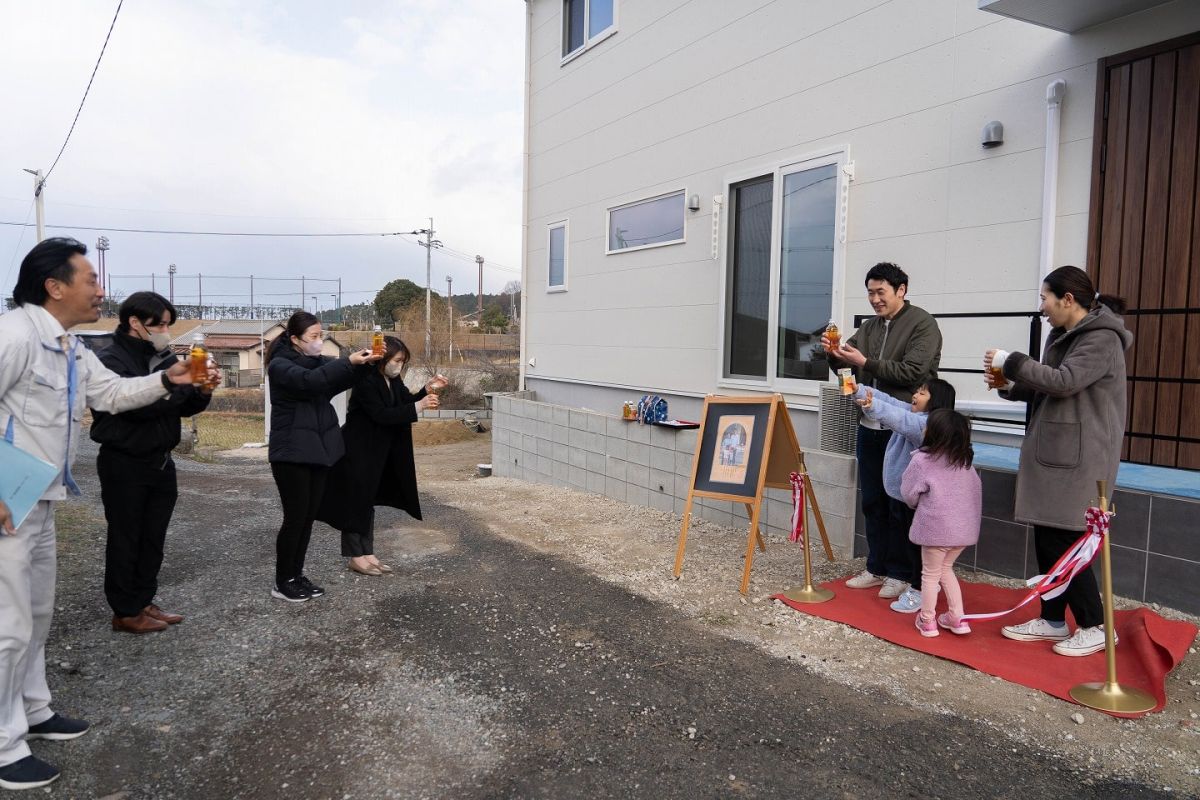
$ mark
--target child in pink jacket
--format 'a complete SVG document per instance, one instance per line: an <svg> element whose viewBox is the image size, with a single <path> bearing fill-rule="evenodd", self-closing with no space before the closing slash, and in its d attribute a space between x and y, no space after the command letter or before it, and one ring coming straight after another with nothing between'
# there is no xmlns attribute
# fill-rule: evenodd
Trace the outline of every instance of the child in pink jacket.
<svg viewBox="0 0 1200 800"><path fill-rule="evenodd" d="M921 608L914 623L922 636L933 637L939 634L939 626L959 635L970 633L970 626L960 619L964 613L960 587L953 570L954 562L966 547L976 544L979 537L982 501L981 480L972 465L973 457L969 422L961 413L941 408L929 414L921 449L915 452L902 478L901 491L904 501L916 511L910 531L910 541L921 546L922 567ZM946 595L948 611L934 618L939 584Z"/></svg>

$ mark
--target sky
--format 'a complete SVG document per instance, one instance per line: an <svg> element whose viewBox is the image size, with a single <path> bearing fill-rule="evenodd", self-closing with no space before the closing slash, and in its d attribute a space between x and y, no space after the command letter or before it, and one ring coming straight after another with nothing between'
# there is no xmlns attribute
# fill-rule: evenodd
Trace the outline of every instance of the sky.
<svg viewBox="0 0 1200 800"><path fill-rule="evenodd" d="M330 309L340 276L343 305L373 300L375 290L397 277L426 284L425 253L414 237L274 238L147 234L49 227L54 225L226 232L393 232L427 228L430 216L446 250L433 252L432 288L444 294L449 274L456 295L477 290L476 253L485 257L484 291L492 294L520 276L521 172L525 9L519 0L286 0L125 0L76 127L44 190L47 235L73 235L92 248L102 233L111 241L106 260L114 297L153 286L166 295L167 265L176 264L175 301L194 304L202 287L205 303L249 303L249 275L253 275L258 303L301 304L300 276L306 277L304 306ZM49 170L69 130L117 6L117 0L0 0L0 223L32 223L33 179L23 168ZM21 259L35 243L35 229L0 224L0 296L10 296Z"/></svg>

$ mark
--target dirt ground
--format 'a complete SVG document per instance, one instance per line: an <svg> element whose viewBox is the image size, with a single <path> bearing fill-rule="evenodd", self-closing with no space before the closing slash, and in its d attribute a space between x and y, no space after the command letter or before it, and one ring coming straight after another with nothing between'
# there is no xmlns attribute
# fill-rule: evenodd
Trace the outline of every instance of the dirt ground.
<svg viewBox="0 0 1200 800"><path fill-rule="evenodd" d="M744 532L698 519L692 526L683 576L677 582L671 575L680 522L677 516L575 491L495 477L476 478L474 464L490 461L490 435L459 443L417 450L420 490L442 504L488 519L492 533L571 561L603 580L641 596L667 604L716 633L752 645L776 657L802 662L807 668L838 683L862 691L878 690L918 711L950 715L979 722L997 733L997 746L1041 750L1102 776L1131 779L1187 796L1200 796L1200 664L1194 643L1187 658L1167 679L1168 704L1163 711L1138 720L1118 719L972 670L967 667L906 649L841 624L802 614L770 599L771 595L801 584L803 567L798 548L781 538L767 538L767 552L756 556L749 598L737 593ZM814 558L814 583L860 571L862 559L827 563L820 554ZM964 572L963 577L1017 587L1017 582ZM1197 622L1196 618L1171 609L1155 607L1163 616ZM1118 608L1136 605L1118 598Z"/></svg>

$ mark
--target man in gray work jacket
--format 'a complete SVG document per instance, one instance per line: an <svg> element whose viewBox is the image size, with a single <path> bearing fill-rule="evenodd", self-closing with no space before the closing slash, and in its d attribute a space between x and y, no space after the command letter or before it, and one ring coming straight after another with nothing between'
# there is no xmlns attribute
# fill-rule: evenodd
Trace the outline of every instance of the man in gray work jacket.
<svg viewBox="0 0 1200 800"><path fill-rule="evenodd" d="M191 383L190 369L183 363L146 377L122 378L105 368L94 354L67 332L72 326L97 320L104 293L86 253L86 246L72 239L52 238L38 243L23 260L13 296L18 307L0 317L0 435L18 448L58 468L60 472L18 527L8 506L0 499L0 789L29 789L47 785L59 776L58 769L32 755L27 739L68 740L86 733L89 723L64 717L50 709L50 694L45 675L45 647L54 605L56 566L54 503L79 492L71 472L80 433L80 422L87 406L114 413L145 406L167 395L170 386Z"/></svg>
<svg viewBox="0 0 1200 800"><path fill-rule="evenodd" d="M869 269L865 281L868 299L877 316L865 321L848 341L828 355L853 367L858 383L875 388L899 400L910 401L914 391L937 374L942 342L939 326L930 314L906 301L908 275L895 264L882 262ZM877 422L863 416L858 430L856 452L868 551L866 570L848 581L847 587L864 589L880 585L879 596L910 601L892 609L914 613L919 607L921 565L919 551L907 539L912 512L901 502L886 495L883 482L884 455L892 432L881 428ZM909 591L917 595L915 606Z"/></svg>

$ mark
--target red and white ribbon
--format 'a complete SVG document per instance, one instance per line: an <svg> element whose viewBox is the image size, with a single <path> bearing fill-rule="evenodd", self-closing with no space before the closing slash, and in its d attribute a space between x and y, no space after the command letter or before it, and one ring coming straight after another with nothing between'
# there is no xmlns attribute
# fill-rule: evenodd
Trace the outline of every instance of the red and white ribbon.
<svg viewBox="0 0 1200 800"><path fill-rule="evenodd" d="M1110 514L1095 507L1089 507L1085 513L1086 531L1046 574L1034 576L1025 582L1033 589L1013 608L999 612L963 615L963 620L985 620L999 618L1015 611L1039 597L1045 600L1053 599L1065 592L1071 580L1090 565L1098 554L1104 538L1108 534Z"/></svg>
<svg viewBox="0 0 1200 800"><path fill-rule="evenodd" d="M792 488L793 511L791 529L789 540L793 542L803 541L805 534L805 507L804 476L796 472L791 472L789 477Z"/></svg>

